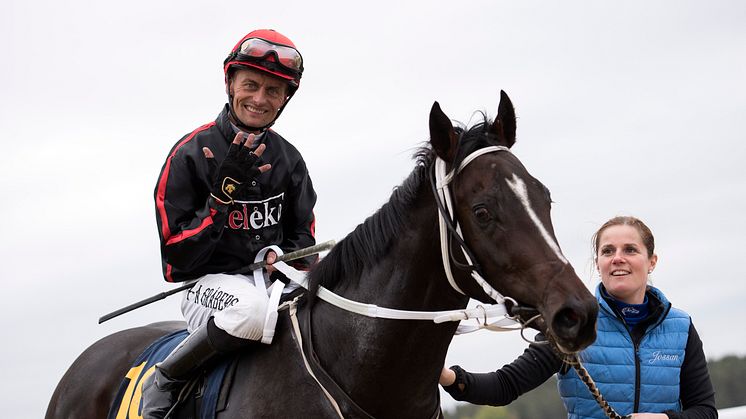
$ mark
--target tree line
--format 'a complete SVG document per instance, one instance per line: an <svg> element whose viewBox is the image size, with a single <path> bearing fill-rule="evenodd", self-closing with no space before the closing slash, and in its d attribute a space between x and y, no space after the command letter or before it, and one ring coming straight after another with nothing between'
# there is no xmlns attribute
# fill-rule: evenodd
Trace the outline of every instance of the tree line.
<svg viewBox="0 0 746 419"><path fill-rule="evenodd" d="M567 414L557 392L556 378L552 378L534 390L520 397L508 406L498 407L470 405L465 403L457 405L454 409L444 411L445 419L567 419ZM708 367L715 392L716 405L718 409L746 405L746 356L726 356L720 359L708 361Z"/></svg>

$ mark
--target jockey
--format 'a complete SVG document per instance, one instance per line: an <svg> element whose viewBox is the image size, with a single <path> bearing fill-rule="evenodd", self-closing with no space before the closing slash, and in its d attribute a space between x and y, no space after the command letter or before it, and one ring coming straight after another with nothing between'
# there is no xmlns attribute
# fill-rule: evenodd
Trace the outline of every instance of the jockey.
<svg viewBox="0 0 746 419"><path fill-rule="evenodd" d="M190 334L148 377L143 386L143 415L144 419L163 418L174 404L180 390L191 375L216 355L243 348L261 339L267 305L266 290L254 286L253 277L239 273L253 262L258 252L267 246L276 245L286 253L315 244L313 211L316 195L303 158L294 146L270 128L299 87L303 69L302 57L292 41L278 32L264 29L250 32L237 43L224 62L225 88L229 100L216 120L200 127L183 137L173 146L162 168L155 190L156 216L159 229L163 272L166 281L175 282L199 279L184 297L181 306ZM265 281L277 271L270 265L277 259L276 252L268 251L265 259L268 265ZM296 269L307 269L316 259L312 256L293 263Z"/></svg>

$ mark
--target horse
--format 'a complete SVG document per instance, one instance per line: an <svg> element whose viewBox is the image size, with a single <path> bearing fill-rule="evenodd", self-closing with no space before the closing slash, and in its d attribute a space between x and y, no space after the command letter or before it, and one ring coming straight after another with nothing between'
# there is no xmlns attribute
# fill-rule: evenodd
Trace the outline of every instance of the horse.
<svg viewBox="0 0 746 419"><path fill-rule="evenodd" d="M528 171L509 149L515 143L516 123L514 107L507 94L501 90L498 113L493 122L482 112L483 120L469 128L452 122L435 101L429 115L430 141L415 154L416 168L392 193L389 201L346 236L309 273L309 293L292 316L280 315L272 345L255 345L239 355L226 409L217 413L217 419L296 417L329 418L442 418L437 381L458 322L380 319L349 312L315 296L323 288L348 299L396 309L423 312L465 309L470 298L489 303L505 294L508 307L532 327L543 331L555 348L564 353L575 353L594 342L597 303L561 252L550 219L551 199L548 189ZM104 338L82 353L57 385L45 418L105 418L118 386L136 356L157 337L185 326L182 322L156 324L122 331ZM436 176L438 164L445 176ZM300 326L301 335L291 333ZM449 194L441 193L447 183Z"/></svg>

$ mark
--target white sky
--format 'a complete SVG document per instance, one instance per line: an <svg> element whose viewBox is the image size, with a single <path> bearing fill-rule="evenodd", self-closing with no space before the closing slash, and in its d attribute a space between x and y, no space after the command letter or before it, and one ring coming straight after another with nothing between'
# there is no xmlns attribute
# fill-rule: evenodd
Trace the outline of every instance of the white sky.
<svg viewBox="0 0 746 419"><path fill-rule="evenodd" d="M273 27L293 39L305 57L306 70L300 90L274 128L303 151L319 196L317 211L317 240L340 239L380 206L413 168L412 150L427 138L428 111L436 99L452 119L468 122L478 109L495 114L501 88L507 91L517 108L519 140L513 151L552 191L554 227L565 254L590 288L596 285L590 264L590 236L603 221L617 214L633 214L645 220L655 233L660 260L653 279L673 303L691 313L710 357L745 353L746 335L737 323L746 318L745 212L746 160L746 3L739 1L516 2L496 1L259 2L143 1L116 2L72 0L66 2L5 0L0 8L0 185L2 229L0 275L3 290L0 404L13 419L42 417L55 385L78 353L103 335L153 321L180 318L176 297L99 325L98 316L169 288L162 278L151 191L168 150L185 132L214 119L224 102L222 60L237 40L253 28ZM512 360L525 347L517 334L480 334L455 338L447 362L486 372Z"/></svg>

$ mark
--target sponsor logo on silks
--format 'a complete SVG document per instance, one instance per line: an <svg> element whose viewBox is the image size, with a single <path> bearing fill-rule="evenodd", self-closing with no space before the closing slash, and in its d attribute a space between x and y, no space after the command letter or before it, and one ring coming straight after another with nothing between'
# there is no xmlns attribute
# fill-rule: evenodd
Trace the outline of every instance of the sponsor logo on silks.
<svg viewBox="0 0 746 419"><path fill-rule="evenodd" d="M647 362L650 364L657 363L655 362L662 361L678 361L679 357L677 354L667 354L663 353L660 351L656 351L652 353L652 358Z"/></svg>
<svg viewBox="0 0 746 419"><path fill-rule="evenodd" d="M627 306L623 308L622 307L621 311L623 315L628 316L632 316L637 315L641 312L640 311L634 307L630 306Z"/></svg>
<svg viewBox="0 0 746 419"><path fill-rule="evenodd" d="M284 199L284 193L280 194L261 201L243 201L235 200L235 209L229 213L226 227L235 230L258 230L278 224L280 221L282 213L282 206Z"/></svg>

